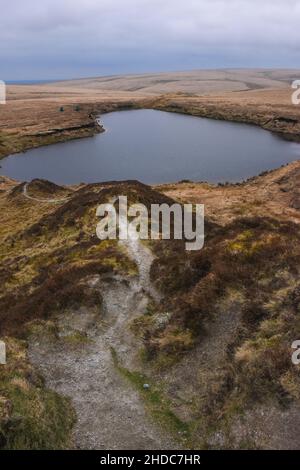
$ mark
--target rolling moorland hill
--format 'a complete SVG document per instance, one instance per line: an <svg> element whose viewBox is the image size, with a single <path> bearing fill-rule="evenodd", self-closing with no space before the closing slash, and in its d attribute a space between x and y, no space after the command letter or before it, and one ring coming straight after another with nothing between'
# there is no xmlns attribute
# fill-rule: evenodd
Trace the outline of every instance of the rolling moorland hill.
<svg viewBox="0 0 300 470"><path fill-rule="evenodd" d="M291 99L292 92L291 83L300 77L300 70L244 70L217 70L107 77L66 81L36 85L7 85L7 105L1 106L0 123L0 158L16 152L20 152L30 148L76 138L91 136L103 130L96 120L97 116L105 112L121 109L150 108L190 114L198 116L255 124L279 134L285 138L298 141L300 133L300 107L292 104Z"/></svg>
<svg viewBox="0 0 300 470"><path fill-rule="evenodd" d="M142 448L299 448L299 369L291 363L291 343L300 337L299 311L300 305L299 265L300 163L294 163L239 184L214 185L187 181L152 187L133 181L61 187L47 181L35 180L28 184L0 177L1 240L0 333L7 345L7 366L0 368L0 448ZM93 135L103 130L95 119L100 113L121 109L151 108L200 116L256 124L287 139L300 141L300 107L291 104L291 82L300 77L298 70L217 70L85 79L38 85L10 85L7 90L7 104L0 108L0 157L42 145ZM186 252L182 242L121 243L116 241L100 242L95 235L97 205L120 194L127 195L130 202L155 203L178 201L206 204L206 246L199 252Z"/></svg>
<svg viewBox="0 0 300 470"><path fill-rule="evenodd" d="M36 448L95 447L109 444L113 447L190 448L299 448L299 372L291 361L291 343L300 336L299 313L300 291L299 278L300 254L299 231L299 163L294 163L241 184L220 186L186 182L152 188L137 182L103 183L64 188L42 180L36 180L26 186L3 177L1 181L1 276L0 327L8 347L8 366L1 370L0 428L2 448ZM131 247L116 241L99 241L95 235L97 205L119 194L126 194L131 202L142 202L148 206L153 202L206 202L206 245L200 252L186 252L181 241L154 241ZM95 346L99 363L105 365L98 378L97 388L103 391L103 403L98 403L99 395L94 395L93 374L84 374L95 357ZM73 381L80 373L86 384L83 390ZM108 411L107 395L118 411ZM111 425L104 419L107 412L115 424ZM91 399L92 405L93 420L88 404Z"/></svg>

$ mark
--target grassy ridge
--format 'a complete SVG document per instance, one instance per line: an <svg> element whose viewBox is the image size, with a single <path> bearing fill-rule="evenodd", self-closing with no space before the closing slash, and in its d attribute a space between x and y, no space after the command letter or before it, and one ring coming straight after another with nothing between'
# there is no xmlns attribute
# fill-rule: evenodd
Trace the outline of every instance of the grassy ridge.
<svg viewBox="0 0 300 470"><path fill-rule="evenodd" d="M26 342L7 337L5 340L7 348L7 366L0 366L0 449L61 449L72 446L71 439L71 433L75 420L74 412L69 399L61 396L45 388L43 381L36 373L28 361Z"/></svg>

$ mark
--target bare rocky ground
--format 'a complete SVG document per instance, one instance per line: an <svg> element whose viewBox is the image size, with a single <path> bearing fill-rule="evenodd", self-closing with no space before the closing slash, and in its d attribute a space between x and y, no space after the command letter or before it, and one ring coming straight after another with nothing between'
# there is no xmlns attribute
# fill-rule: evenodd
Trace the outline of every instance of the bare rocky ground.
<svg viewBox="0 0 300 470"><path fill-rule="evenodd" d="M144 314L150 296L156 295L155 289L151 289L151 285L149 273L153 257L150 251L138 241L130 239L120 242L137 265L139 273L137 279L129 279L119 276L106 282L101 281L99 276L93 276L88 281L90 287L100 290L103 300L101 311L83 308L58 317L59 331L59 339L48 339L43 335L36 338L31 342L29 356L33 365L37 367L45 378L47 387L71 398L77 414L77 420L73 438L75 447L82 449L171 449L177 447L170 438L162 433L150 419L144 408L144 404L139 395L119 373L114 364L111 350L113 349L126 367L132 366L137 348L137 341L129 331L128 326L135 316ZM85 335L83 343L74 347L68 343L68 338L77 333Z"/></svg>

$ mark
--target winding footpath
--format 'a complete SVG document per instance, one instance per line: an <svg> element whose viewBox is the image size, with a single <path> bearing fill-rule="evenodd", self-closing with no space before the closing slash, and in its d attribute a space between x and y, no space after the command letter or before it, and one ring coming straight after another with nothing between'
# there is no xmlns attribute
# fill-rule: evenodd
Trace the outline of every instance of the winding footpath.
<svg viewBox="0 0 300 470"><path fill-rule="evenodd" d="M59 198L53 199L47 199L37 198L29 195L28 192L28 184L30 183L25 183L23 187L23 196L28 199L31 200L38 202L47 203L59 203L67 201L69 199L68 197L57 199Z"/></svg>
<svg viewBox="0 0 300 470"><path fill-rule="evenodd" d="M114 366L111 350L112 347L127 368L132 365L139 345L128 327L133 318L145 312L149 298L159 296L154 288L150 287L150 269L153 259L152 252L135 238L129 229L129 238L119 242L137 264L139 274L135 279L119 276L104 281L98 276L91 277L88 282L91 287L100 291L103 299L103 306L96 312L83 308L60 317L59 322L61 339L57 341L35 338L31 343L29 352L31 361L41 372L45 378L48 387L71 398L77 414L77 420L73 438L75 447L82 449L173 449L177 446L151 421L149 416L145 411L143 402L138 393L125 378L121 376ZM89 341L80 347L71 348L62 337L78 330L87 334Z"/></svg>

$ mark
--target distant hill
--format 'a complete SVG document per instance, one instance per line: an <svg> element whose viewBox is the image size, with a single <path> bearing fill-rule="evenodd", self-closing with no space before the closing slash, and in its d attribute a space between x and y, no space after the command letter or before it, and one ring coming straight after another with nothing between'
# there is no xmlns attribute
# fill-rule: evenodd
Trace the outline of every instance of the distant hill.
<svg viewBox="0 0 300 470"><path fill-rule="evenodd" d="M173 93L182 92L196 94L212 94L216 92L243 91L256 89L279 88L285 88L294 80L300 77L300 70L278 69L221 69L219 70L201 70L130 75L109 76L61 81L52 84L52 86L59 87L86 88L91 90L139 92L152 94Z"/></svg>

